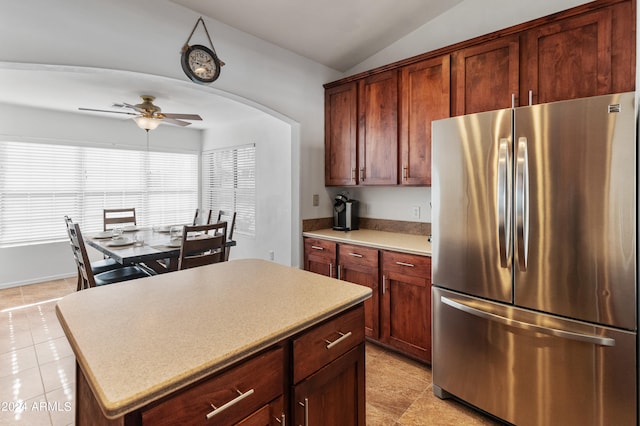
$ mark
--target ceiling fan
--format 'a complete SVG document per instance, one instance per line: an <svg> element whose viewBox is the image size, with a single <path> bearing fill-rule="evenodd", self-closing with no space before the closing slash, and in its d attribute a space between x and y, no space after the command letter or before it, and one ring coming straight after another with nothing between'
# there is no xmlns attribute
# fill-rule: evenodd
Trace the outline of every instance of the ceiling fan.
<svg viewBox="0 0 640 426"><path fill-rule="evenodd" d="M142 103L133 105L126 103L115 103L111 106L119 108L128 108L136 112L126 111L118 111L84 108L80 107L79 110L87 111L102 112L121 114L132 115L138 127L147 131L157 128L159 124L163 122L179 126L187 126L192 124L183 120L202 120L201 116L194 114L162 113L161 108L154 104L155 97L148 95L141 95Z"/></svg>

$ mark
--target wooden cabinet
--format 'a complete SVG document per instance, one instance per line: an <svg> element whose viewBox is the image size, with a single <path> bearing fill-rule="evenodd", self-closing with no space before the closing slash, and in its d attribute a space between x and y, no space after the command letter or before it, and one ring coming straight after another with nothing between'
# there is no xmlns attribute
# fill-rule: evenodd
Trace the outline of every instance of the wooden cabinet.
<svg viewBox="0 0 640 426"><path fill-rule="evenodd" d="M357 158L357 83L352 82L325 90L325 185L330 186L334 185L343 186L356 185L358 181L357 170L358 165Z"/></svg>
<svg viewBox="0 0 640 426"><path fill-rule="evenodd" d="M156 425L189 424L202 424L208 421L217 425L230 425L249 417L259 418L271 413L264 409L270 402L282 396L285 381L284 362L284 348L278 347L255 357L226 372L201 382L142 411L142 424ZM280 412L278 418L284 413Z"/></svg>
<svg viewBox="0 0 640 426"><path fill-rule="evenodd" d="M612 11L610 7L593 12L565 19L535 28L527 32L524 37L525 46L522 89L521 94L532 90L532 103L543 103L612 93Z"/></svg>
<svg viewBox="0 0 640 426"><path fill-rule="evenodd" d="M427 257L388 251L381 251L381 258L382 284L380 306L380 340L384 343L408 354L431 363L431 259Z"/></svg>
<svg viewBox="0 0 640 426"><path fill-rule="evenodd" d="M323 324L293 341L294 385L291 411L293 416L293 425L365 425L364 332L364 312L361 306L335 319Z"/></svg>
<svg viewBox="0 0 640 426"><path fill-rule="evenodd" d="M519 37L515 35L491 41L457 51L452 54L454 66L453 76L454 82L453 87L455 103L455 110L454 115L461 115L512 107L512 95L516 95L516 105L518 105L519 77Z"/></svg>
<svg viewBox="0 0 640 426"><path fill-rule="evenodd" d="M372 288L372 297L364 302L364 330L365 336L413 357L431 363L431 257L403 253L344 243L336 243L316 238L305 237L305 259L317 253L317 249L308 254L312 240L314 246L320 247L322 242L336 247L337 255L334 259L337 265L336 278ZM317 268L317 263L305 261L305 265ZM323 251L326 255L330 251Z"/></svg>
<svg viewBox="0 0 640 426"><path fill-rule="evenodd" d="M372 289L372 297L368 299L364 302L365 317L365 336L377 339L379 334L378 320L379 304L379 293L378 289L379 277L378 250L373 248L366 247L347 244L339 244L338 253L338 278L350 282L366 286Z"/></svg>
<svg viewBox="0 0 640 426"><path fill-rule="evenodd" d="M401 91L399 108L400 122L400 164L401 169L400 184L405 185L431 185L431 124L433 120L450 117L450 55L445 55L406 66L401 68L399 86Z"/></svg>
<svg viewBox="0 0 640 426"><path fill-rule="evenodd" d="M360 185L396 185L398 180L398 73L395 69L362 79L359 83L358 121L359 125L358 140L358 177Z"/></svg>
<svg viewBox="0 0 640 426"><path fill-rule="evenodd" d="M336 243L331 241L313 238L304 238L304 269L308 271L331 277L336 277Z"/></svg>

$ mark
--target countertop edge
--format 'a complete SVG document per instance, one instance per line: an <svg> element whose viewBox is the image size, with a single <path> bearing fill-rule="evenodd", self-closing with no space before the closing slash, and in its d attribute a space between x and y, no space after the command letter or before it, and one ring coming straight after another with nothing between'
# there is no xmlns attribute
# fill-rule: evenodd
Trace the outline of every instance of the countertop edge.
<svg viewBox="0 0 640 426"><path fill-rule="evenodd" d="M432 251L429 249L417 249L406 246L396 244L380 243L374 240L354 239L351 235L347 236L345 231L336 231L329 229L323 229L315 231L306 231L302 233L303 237L311 237L335 242L362 246L374 248L382 250L387 250L410 254L418 255L428 257L432 257ZM380 235L392 235L407 238L422 238L427 239L427 236L418 236L410 234L391 233L387 231L365 230L370 233L380 233ZM345 236L331 235L335 232L345 234ZM349 233L357 233L359 230L349 231Z"/></svg>

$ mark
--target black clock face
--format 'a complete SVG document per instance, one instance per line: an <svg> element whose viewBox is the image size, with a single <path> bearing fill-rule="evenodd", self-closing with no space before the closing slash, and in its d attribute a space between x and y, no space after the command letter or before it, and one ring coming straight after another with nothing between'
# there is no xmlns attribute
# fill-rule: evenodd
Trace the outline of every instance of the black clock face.
<svg viewBox="0 0 640 426"><path fill-rule="evenodd" d="M210 49L205 46L198 45L194 45L189 47L183 52L181 60L182 67L187 76L193 81L197 83L210 83L216 80L220 74L221 64L215 53Z"/></svg>

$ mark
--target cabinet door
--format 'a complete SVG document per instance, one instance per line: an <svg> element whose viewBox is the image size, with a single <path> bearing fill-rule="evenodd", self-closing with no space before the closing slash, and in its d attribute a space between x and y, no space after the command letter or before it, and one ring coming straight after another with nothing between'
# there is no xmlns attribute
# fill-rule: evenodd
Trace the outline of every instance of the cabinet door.
<svg viewBox="0 0 640 426"><path fill-rule="evenodd" d="M431 362L431 259L427 257L384 251L382 255L382 291L380 320L381 324L381 341L400 350L405 353L426 361Z"/></svg>
<svg viewBox="0 0 640 426"><path fill-rule="evenodd" d="M325 90L325 186L346 186L357 185L357 84L353 82Z"/></svg>
<svg viewBox="0 0 640 426"><path fill-rule="evenodd" d="M330 277L335 277L336 247L336 243L325 240L310 238L304 238L304 269L308 271L323 275Z"/></svg>
<svg viewBox="0 0 640 426"><path fill-rule="evenodd" d="M525 71L527 77L522 81L522 92L532 91L533 103L543 103L606 94L611 92L612 85L611 76L611 47L612 13L608 8L551 23L526 32Z"/></svg>
<svg viewBox="0 0 640 426"><path fill-rule="evenodd" d="M377 339L379 335L378 325L379 321L379 305L378 284L379 280L378 265L378 250L371 248L346 244L340 244L338 250L338 278L353 283L369 287L372 289L372 297L368 299L364 302L365 318L365 335L372 338Z"/></svg>
<svg viewBox="0 0 640 426"><path fill-rule="evenodd" d="M518 97L519 85L519 37L515 35L505 37L461 50L453 53L454 69L452 75L455 82L453 88L455 92L455 115L461 115L506 108L510 108L512 104L512 95L515 95L515 106L521 105Z"/></svg>
<svg viewBox="0 0 640 426"><path fill-rule="evenodd" d="M294 418L294 425L365 426L365 395L364 342L359 345L326 366L295 386L292 411Z"/></svg>
<svg viewBox="0 0 640 426"><path fill-rule="evenodd" d="M401 185L431 185L431 121L438 119L450 117L450 56L445 56L428 60L401 68L400 81L401 96L400 109L400 149Z"/></svg>
<svg viewBox="0 0 640 426"><path fill-rule="evenodd" d="M359 181L360 185L395 185L398 181L397 165L398 161L398 73L395 69L368 77L359 81L359 106L358 110L359 122L358 147Z"/></svg>

